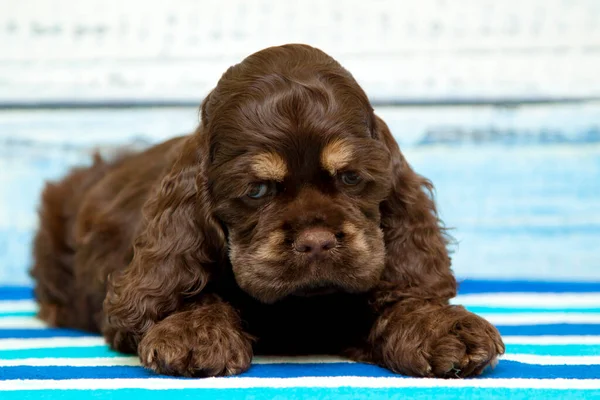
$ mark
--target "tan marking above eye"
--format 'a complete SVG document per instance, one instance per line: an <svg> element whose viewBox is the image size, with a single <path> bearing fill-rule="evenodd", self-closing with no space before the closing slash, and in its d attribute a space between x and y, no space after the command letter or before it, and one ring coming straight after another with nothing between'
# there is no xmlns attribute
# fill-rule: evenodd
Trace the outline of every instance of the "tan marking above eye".
<svg viewBox="0 0 600 400"><path fill-rule="evenodd" d="M346 167L351 162L353 154L353 148L349 143L341 139L337 139L327 144L321 152L321 166L333 176L340 170Z"/></svg>
<svg viewBox="0 0 600 400"><path fill-rule="evenodd" d="M287 166L283 158L278 154L271 152L266 152L253 157L251 166L258 179L269 181L275 181L282 182L287 174Z"/></svg>

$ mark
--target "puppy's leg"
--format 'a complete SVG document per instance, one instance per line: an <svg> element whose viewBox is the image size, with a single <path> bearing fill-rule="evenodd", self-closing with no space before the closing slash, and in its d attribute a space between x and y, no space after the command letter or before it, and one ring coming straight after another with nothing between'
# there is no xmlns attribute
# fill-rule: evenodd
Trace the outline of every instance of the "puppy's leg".
<svg viewBox="0 0 600 400"><path fill-rule="evenodd" d="M358 361L371 362L387 368L398 373L415 376L450 378L460 378L479 374L489 365L494 365L498 356L503 354L505 349L499 333L495 327L481 317L467 311L463 307L414 299L408 299L393 305L382 311L373 326L366 345L349 353L350 357Z"/></svg>
<svg viewBox="0 0 600 400"><path fill-rule="evenodd" d="M386 260L381 282L373 294L372 304L376 307L378 316L371 330L367 346L356 357L369 360L399 373L420 376L453 377L464 377L478 374L504 352L504 346L498 332L491 324L461 307L448 305L448 300L456 295L457 284L451 269L451 262L447 247L450 241L439 219L433 197L433 186L431 182L418 174L410 167L384 120L376 118L377 135L389 149L392 159L391 177L393 182L389 195L380 206L381 216L381 227L384 233L386 253Z"/></svg>
<svg viewBox="0 0 600 400"><path fill-rule="evenodd" d="M235 310L229 305L216 298L211 298L209 302L194 306L186 310L174 313L151 327L142 338L138 348L138 352L143 365L161 374L191 376L217 376L238 374L249 369L252 357L252 338L242 330L240 318Z"/></svg>
<svg viewBox="0 0 600 400"><path fill-rule="evenodd" d="M35 280L35 296L40 308L38 316L52 326L91 329L85 320L80 319L75 309L76 260L75 238L73 234L76 217L81 201L89 187L99 180L105 173L108 166L97 157L92 167L75 169L62 180L47 184L42 195L39 213L40 224L33 243L33 264L30 274Z"/></svg>

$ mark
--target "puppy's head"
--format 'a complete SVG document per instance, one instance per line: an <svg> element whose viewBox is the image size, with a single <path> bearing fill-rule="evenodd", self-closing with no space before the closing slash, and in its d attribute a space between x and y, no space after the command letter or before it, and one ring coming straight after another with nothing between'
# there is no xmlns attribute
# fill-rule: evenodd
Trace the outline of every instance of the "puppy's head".
<svg viewBox="0 0 600 400"><path fill-rule="evenodd" d="M366 95L349 73L325 53L305 45L289 45L265 49L250 56L227 71L202 105L202 133L206 146L206 171L215 214L226 230L229 256L236 281L243 290L261 301L272 302L290 295L309 295L336 291L357 292L366 291L378 282L384 267L385 251L379 207L390 191L392 163L389 150L378 137L376 118Z"/></svg>

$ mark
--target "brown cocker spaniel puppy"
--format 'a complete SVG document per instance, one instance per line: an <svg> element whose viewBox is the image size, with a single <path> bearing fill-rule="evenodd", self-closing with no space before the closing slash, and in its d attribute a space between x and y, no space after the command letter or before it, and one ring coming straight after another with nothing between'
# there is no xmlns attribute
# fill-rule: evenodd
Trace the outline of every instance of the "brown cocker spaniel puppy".
<svg viewBox="0 0 600 400"><path fill-rule="evenodd" d="M62 181L48 185L43 195L40 228L35 241L35 264L33 268L41 318L53 325L103 332L113 349L137 353L145 366L160 373L190 376L236 375L249 368L253 354L342 354L355 360L377 364L403 374L430 377L464 377L478 374L505 351L497 329L483 319L447 301L457 294L445 237L430 194L431 182L416 174L405 160L384 121L375 115L366 95L348 71L326 53L305 45L287 45L262 50L228 69L201 106L201 123L194 134L164 142L142 153L125 155L109 163L97 158L92 167L75 170Z"/></svg>

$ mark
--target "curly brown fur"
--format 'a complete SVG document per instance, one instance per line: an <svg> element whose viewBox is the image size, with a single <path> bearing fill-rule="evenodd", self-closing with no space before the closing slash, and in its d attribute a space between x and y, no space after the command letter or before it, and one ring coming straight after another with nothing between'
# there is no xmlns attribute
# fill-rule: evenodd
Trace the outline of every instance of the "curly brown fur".
<svg viewBox="0 0 600 400"><path fill-rule="evenodd" d="M41 317L54 325L101 331L114 349L138 354L144 365L160 373L191 376L235 375L248 368L253 353L284 354L326 353L347 355L354 359L378 364L397 372L419 376L462 377L478 374L505 351L497 330L485 320L447 302L456 295L456 282L450 268L447 240L431 196L432 184L410 168L384 121L375 115L365 93L347 71L325 53L303 44L266 48L227 70L201 107L201 124L193 134L175 139L110 163L99 160L91 167L77 170L60 182L47 185L40 210L41 225L35 242L33 270Z"/></svg>
<svg viewBox="0 0 600 400"><path fill-rule="evenodd" d="M180 311L172 314L150 328L145 334L138 347L139 355L144 364L159 373L172 375L197 376L233 375L246 371L250 366L252 355L252 338L242 330L240 318L237 312L229 305L215 297L206 299L200 304L195 305L188 310Z"/></svg>

